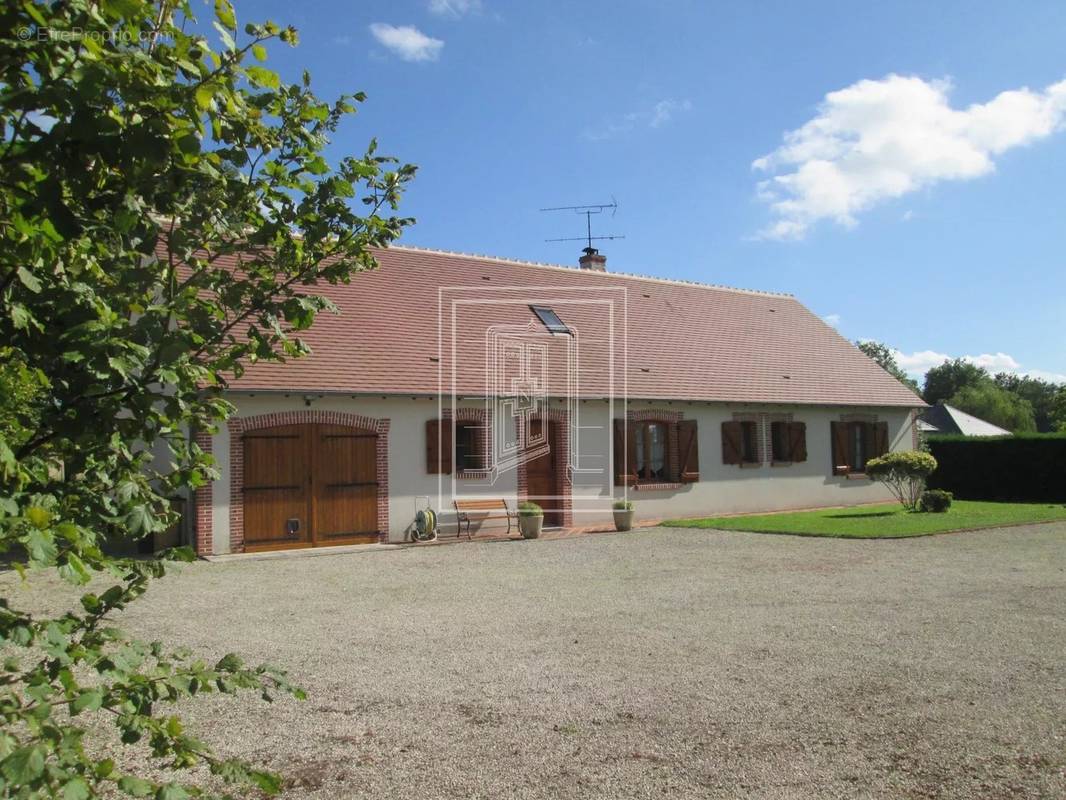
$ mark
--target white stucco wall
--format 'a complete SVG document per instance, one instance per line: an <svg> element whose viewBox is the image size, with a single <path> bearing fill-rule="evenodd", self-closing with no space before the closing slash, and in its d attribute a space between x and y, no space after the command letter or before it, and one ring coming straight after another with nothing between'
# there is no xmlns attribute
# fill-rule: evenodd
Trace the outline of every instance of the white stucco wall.
<svg viewBox="0 0 1066 800"><path fill-rule="evenodd" d="M669 490L628 489L628 497L636 503L638 519L649 519L854 504L890 499L883 487L870 482L831 475L830 422L847 413L874 414L888 423L891 450L911 450L913 439L909 409L734 405L677 403L629 403L630 410L652 409L679 413L698 422L700 482ZM513 504L517 498L517 478L515 470L504 471L492 482L426 474L425 421L439 416L437 399L404 397L320 397L307 406L302 395L236 395L228 396L242 417L307 409L344 412L389 419L389 540L402 541L418 507L426 502L439 510L447 510L454 495L503 497ZM806 423L808 461L788 466L739 466L722 464L721 425L736 413L792 414L793 420ZM611 520L610 503L626 491L613 485L611 469L611 413L605 401L584 401L579 405L580 466L591 471L574 474L574 526L598 524ZM212 513L214 552L229 552L230 473L228 432L224 429L213 439L213 450L222 478L214 484ZM454 532L454 525L446 524L446 532Z"/></svg>

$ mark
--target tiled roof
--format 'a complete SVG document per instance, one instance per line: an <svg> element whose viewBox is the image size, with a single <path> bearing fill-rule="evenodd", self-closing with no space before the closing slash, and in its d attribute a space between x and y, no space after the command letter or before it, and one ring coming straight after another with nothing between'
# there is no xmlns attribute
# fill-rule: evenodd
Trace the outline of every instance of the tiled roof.
<svg viewBox="0 0 1066 800"><path fill-rule="evenodd" d="M922 401L791 296L679 281L397 246L376 253L381 268L354 276L348 285L320 287L339 308L339 315L323 313L302 337L311 347L313 355L283 364L256 363L232 387L238 390L396 394L434 394L439 390L439 371L450 374L451 330L455 330L460 349L481 346L480 355L467 357L456 369L457 391L474 395L484 393L484 335L494 325L540 324L528 307L529 302L551 304L566 323L581 331L582 397L627 396L631 398L798 404L919 407ZM604 306L578 300L605 297L626 299L614 309L615 347L607 343L611 318ZM460 305L453 321L450 302L439 303L456 293L487 300ZM566 337L554 337L552 351L562 351Z"/></svg>

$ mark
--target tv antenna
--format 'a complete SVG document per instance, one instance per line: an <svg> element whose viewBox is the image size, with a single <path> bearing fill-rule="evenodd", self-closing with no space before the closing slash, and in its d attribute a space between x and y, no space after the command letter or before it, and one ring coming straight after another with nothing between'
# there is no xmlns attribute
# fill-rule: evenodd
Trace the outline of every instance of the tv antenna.
<svg viewBox="0 0 1066 800"><path fill-rule="evenodd" d="M612 195L612 204L593 204L574 206L540 208L540 212L565 211L573 211L578 214L584 214L586 218L586 235L581 237L570 237L546 239L547 242L586 241L586 247L583 251L587 254L594 254L598 251L591 245L594 240L605 240L624 239L625 235L607 235L593 236L591 230L591 216L601 214L607 209L611 209L612 219L619 205Z"/></svg>

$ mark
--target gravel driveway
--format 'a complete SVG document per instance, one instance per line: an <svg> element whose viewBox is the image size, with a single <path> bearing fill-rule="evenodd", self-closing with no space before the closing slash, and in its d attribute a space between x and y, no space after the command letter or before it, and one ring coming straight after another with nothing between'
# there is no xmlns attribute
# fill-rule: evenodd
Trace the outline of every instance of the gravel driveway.
<svg viewBox="0 0 1066 800"><path fill-rule="evenodd" d="M216 655L230 650L287 666L311 696L305 703L212 698L189 709L190 725L223 752L248 756L287 774L292 798L992 797L1066 797L1066 524L891 541L853 541L667 529L549 541L478 544L242 563L196 564L160 583L124 619L129 629Z"/></svg>

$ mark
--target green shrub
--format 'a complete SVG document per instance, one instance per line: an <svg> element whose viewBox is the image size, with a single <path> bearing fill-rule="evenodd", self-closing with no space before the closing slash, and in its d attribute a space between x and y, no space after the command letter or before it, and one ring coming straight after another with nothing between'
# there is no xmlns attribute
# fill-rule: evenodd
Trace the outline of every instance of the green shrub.
<svg viewBox="0 0 1066 800"><path fill-rule="evenodd" d="M1066 502L1066 434L1025 434L1009 437L929 436L929 446L939 465L929 481L929 487L950 490L956 499L1014 502Z"/></svg>
<svg viewBox="0 0 1066 800"><path fill-rule="evenodd" d="M632 501L628 500L615 500L612 506L614 510L628 511L633 509L634 505Z"/></svg>
<svg viewBox="0 0 1066 800"><path fill-rule="evenodd" d="M926 479L933 473L937 466L936 459L928 453L921 451L913 451L893 452L866 462L865 474L872 479L884 483L905 508L912 511L916 510L920 496L925 487Z"/></svg>
<svg viewBox="0 0 1066 800"><path fill-rule="evenodd" d="M524 501L518 505L518 513L519 517L534 517L543 515L543 511L542 507L535 503L530 501Z"/></svg>
<svg viewBox="0 0 1066 800"><path fill-rule="evenodd" d="M945 512L950 508L953 498L952 493L944 490L934 489L923 491L920 498L919 505L919 511L924 512L941 513Z"/></svg>

